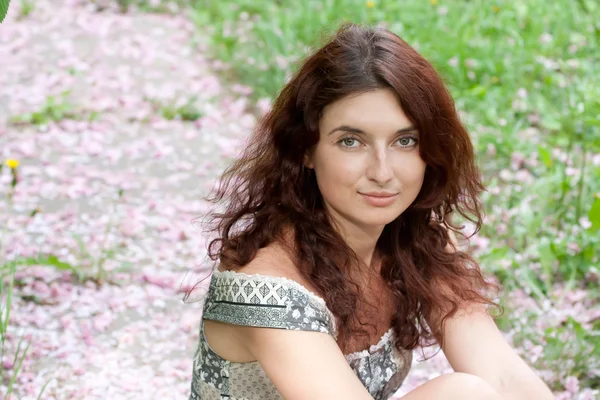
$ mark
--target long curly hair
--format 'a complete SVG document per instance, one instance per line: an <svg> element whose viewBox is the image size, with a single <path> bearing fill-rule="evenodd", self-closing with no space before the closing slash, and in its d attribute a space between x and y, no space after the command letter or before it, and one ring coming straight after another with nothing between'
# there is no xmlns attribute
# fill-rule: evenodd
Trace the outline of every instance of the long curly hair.
<svg viewBox="0 0 600 400"><path fill-rule="evenodd" d="M304 156L319 140L318 123L326 106L348 95L379 89L391 89L420 134L420 154L426 165L424 183L415 201L383 230L375 249L378 259L382 260L381 276L394 295L395 313L392 322L398 348L411 349L424 344L443 343L443 323L467 302L495 305L484 292L494 286L485 280L476 261L452 244L449 231L459 232L462 227L454 226L450 216L456 212L475 225L475 234L481 227L483 210L478 196L484 190L474 158L474 150L467 131L459 119L451 96L434 68L401 38L384 28L345 23L323 47L307 57L279 94L271 109L258 123L241 155L222 175L220 184L207 199L216 204L226 203L224 209L208 214L217 237L208 246L209 257L230 269L241 269L255 257L259 249L281 239L286 227L292 227L295 261L300 274L318 289L336 318L339 339L367 333L357 325L355 312L360 290L347 273L348 267L356 264L358 258L335 230L326 213L315 175L302 165Z"/></svg>

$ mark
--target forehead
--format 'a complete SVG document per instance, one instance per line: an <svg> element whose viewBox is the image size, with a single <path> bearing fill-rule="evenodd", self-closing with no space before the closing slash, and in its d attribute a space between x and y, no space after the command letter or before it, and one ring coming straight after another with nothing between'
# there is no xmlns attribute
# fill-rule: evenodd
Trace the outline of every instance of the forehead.
<svg viewBox="0 0 600 400"><path fill-rule="evenodd" d="M321 128L332 127L341 123L353 126L353 127L378 130L391 130L395 131L411 125L411 122L401 107L395 94L391 89L378 89L376 90L347 96L335 102L330 104L324 109L323 116L320 122Z"/></svg>

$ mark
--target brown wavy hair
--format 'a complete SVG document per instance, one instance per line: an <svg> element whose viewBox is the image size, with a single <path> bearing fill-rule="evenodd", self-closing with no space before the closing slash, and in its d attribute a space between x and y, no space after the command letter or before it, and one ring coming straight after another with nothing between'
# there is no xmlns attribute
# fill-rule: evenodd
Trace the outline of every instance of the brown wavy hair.
<svg viewBox="0 0 600 400"><path fill-rule="evenodd" d="M340 338L366 334L365 330L356 327L356 304L360 299L358 286L349 277L347 268L356 264L358 258L335 230L326 214L315 176L303 166L303 157L319 140L318 123L326 106L348 95L379 89L393 89L402 108L420 133L420 155L427 165L422 189L409 208L385 227L376 245L376 257L382 261L381 275L395 297L395 315L392 321L399 348L412 349L421 344L443 343L442 331L443 321L456 313L464 301L495 305L483 292L494 285L486 281L473 258L454 247L448 233L463 228L452 225L451 216L455 211L475 225L475 234L481 228L483 210L478 196L484 190L474 158L474 151L467 131L459 119L451 96L433 67L401 38L386 29L345 23L324 46L306 58L276 99L271 110L260 120L240 157L222 175L220 185L208 200L219 205L226 198L225 210L211 212L212 231L219 235L209 243L208 252L213 262L218 260L228 269L241 269L255 257L259 249L281 239L286 227L293 228L294 256L299 273L317 288L336 318Z"/></svg>

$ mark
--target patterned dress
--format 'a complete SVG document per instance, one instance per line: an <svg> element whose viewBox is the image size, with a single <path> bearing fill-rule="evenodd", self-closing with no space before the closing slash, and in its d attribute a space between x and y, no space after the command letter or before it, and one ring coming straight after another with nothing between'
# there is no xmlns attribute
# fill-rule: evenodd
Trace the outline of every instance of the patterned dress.
<svg viewBox="0 0 600 400"><path fill-rule="evenodd" d="M203 319L239 325L323 332L338 338L334 318L324 300L297 282L286 278L265 276L256 274L251 275L230 271L214 271L203 309ZM257 361L238 363L223 359L211 349L204 334L203 320L200 324L199 343L194 358L190 400L281 400L281 396ZM374 399L387 399L399 389L409 371L413 355L409 350L401 354L393 347L394 333L391 328L377 344L366 350L346 355L346 360Z"/></svg>

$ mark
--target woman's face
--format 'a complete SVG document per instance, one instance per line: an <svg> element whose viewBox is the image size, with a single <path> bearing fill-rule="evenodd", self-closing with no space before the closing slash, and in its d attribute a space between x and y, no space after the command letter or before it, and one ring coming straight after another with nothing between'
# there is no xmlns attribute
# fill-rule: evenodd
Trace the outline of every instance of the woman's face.
<svg viewBox="0 0 600 400"><path fill-rule="evenodd" d="M351 224L362 229L381 228L395 219L410 206L420 191L424 177L426 165L419 155L419 134L400 106L393 92L386 89L379 89L374 91L346 97L326 107L319 125L320 135L319 142L306 157L305 166L314 169L319 189L323 197L326 209L336 222L344 225Z"/></svg>

